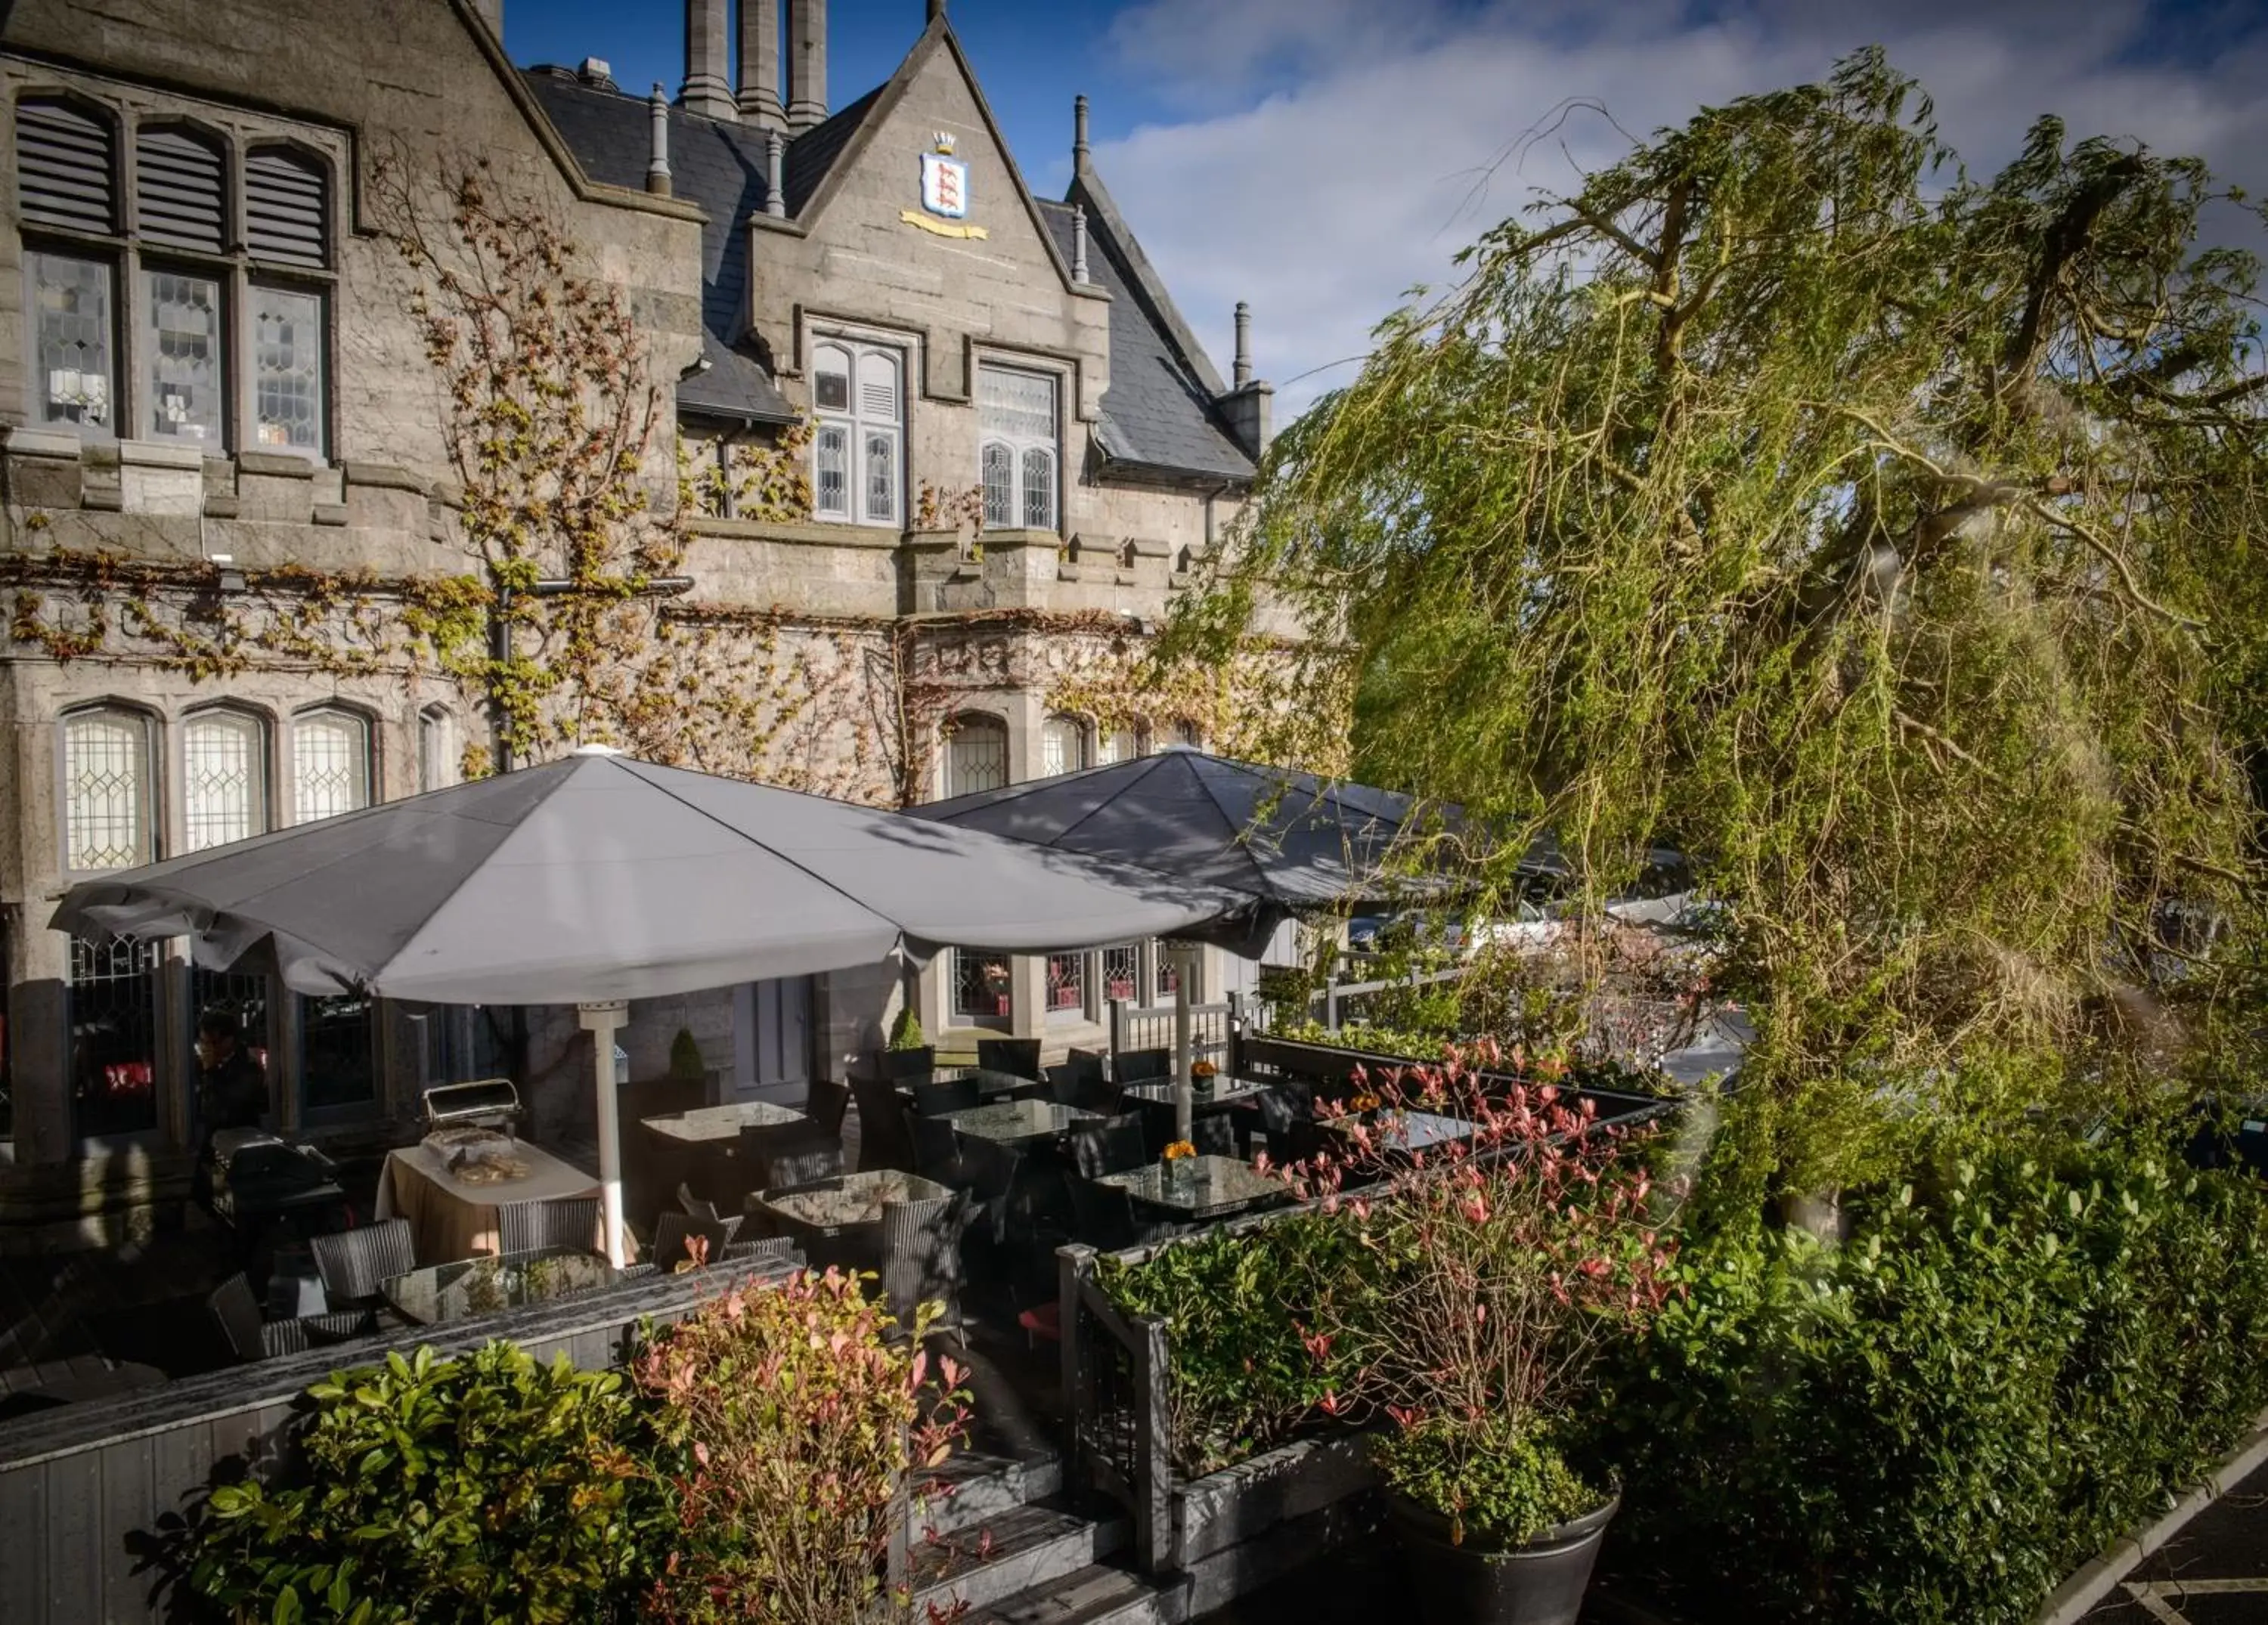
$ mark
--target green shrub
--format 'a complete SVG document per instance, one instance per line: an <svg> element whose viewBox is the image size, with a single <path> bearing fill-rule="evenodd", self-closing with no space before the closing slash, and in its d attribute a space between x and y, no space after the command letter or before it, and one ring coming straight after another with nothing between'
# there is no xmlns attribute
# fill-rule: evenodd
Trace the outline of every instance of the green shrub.
<svg viewBox="0 0 2268 1625"><path fill-rule="evenodd" d="M1347 1265L1353 1239L1351 1229L1315 1212L1302 1212L1242 1233L1219 1232L1161 1250L1142 1263L1128 1267L1104 1258L1098 1266L1099 1283L1122 1312L1163 1317L1169 1324L1170 1432L1175 1470L1186 1479L1201 1476L1283 1443L1329 1395L1348 1388L1364 1352L1351 1342L1325 1346L1309 1344L1327 1305L1360 1290Z"/></svg>
<svg viewBox="0 0 2268 1625"><path fill-rule="evenodd" d="M923 1029L915 1010L909 1004L902 1008L892 1026L887 1040L887 1048L893 1051L917 1049L924 1047L925 1041Z"/></svg>
<svg viewBox="0 0 2268 1625"><path fill-rule="evenodd" d="M707 1076L706 1065L697 1041L688 1029L681 1028L674 1038L669 1056L669 1076L674 1082L704 1083Z"/></svg>
<svg viewBox="0 0 2268 1625"><path fill-rule="evenodd" d="M1918 1160L1911 1185L1845 1195L1855 1232L1839 1247L1748 1223L1690 1241L1677 1266L1685 1290L1616 1379L1598 1456L1618 1466L1627 1490L1620 1552L1680 1584L1697 1618L1877 1621L2024 1621L2061 1577L2147 1514L2239 1435L2268 1397L2268 1233L2260 1189L2244 1174L2192 1174L2146 1136L2038 1157L2011 1148L1940 1169Z"/></svg>
<svg viewBox="0 0 2268 1625"><path fill-rule="evenodd" d="M1572 1468L1554 1445L1501 1417L1491 1417L1470 1428L1437 1417L1381 1438L1373 1452L1386 1486L1422 1507L1438 1511L1450 1520L1452 1539L1499 1547L1522 1544L1550 1527L1598 1510L1609 1499Z"/></svg>
<svg viewBox="0 0 2268 1625"><path fill-rule="evenodd" d="M667 1548L671 1521L664 1489L626 1449L638 1432L632 1403L618 1375L539 1364L515 1345L497 1342L460 1359L435 1359L429 1349L317 1385L300 1464L281 1485L246 1482L216 1488L191 1530L188 1590L232 1620L423 1625L508 1619L532 1622L603 1621L628 1608Z"/></svg>

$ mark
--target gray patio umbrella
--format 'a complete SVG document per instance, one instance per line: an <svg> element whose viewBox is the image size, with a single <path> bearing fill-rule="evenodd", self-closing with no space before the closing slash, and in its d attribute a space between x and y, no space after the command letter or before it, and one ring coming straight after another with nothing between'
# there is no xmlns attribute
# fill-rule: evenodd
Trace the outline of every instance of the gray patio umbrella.
<svg viewBox="0 0 2268 1625"><path fill-rule="evenodd" d="M49 924L81 935L188 938L196 962L218 970L244 963L271 967L289 988L313 995L361 989L386 996L451 1004L578 1004L597 1042L601 1160L610 1239L620 1244L619 1184L609 1056L625 1000L874 963L897 952L921 960L946 943L999 952L1045 952L1198 928L1251 905L1236 893L1076 852L1036 850L1026 843L792 791L636 761L599 747L552 762L80 883L65 895Z"/></svg>
<svg viewBox="0 0 2268 1625"><path fill-rule="evenodd" d="M1418 820L1452 811L1406 795L1212 755L1185 746L1153 754L911 808L913 816L1030 842L1043 848L1139 864L1188 882L1234 889L1255 901L1249 912L1220 916L1186 934L1256 959L1282 920L1303 910L1411 894L1423 888L1387 867L1390 849ZM1187 966L1176 976L1175 1005L1177 1131L1186 1140L1190 1129L1190 1043Z"/></svg>

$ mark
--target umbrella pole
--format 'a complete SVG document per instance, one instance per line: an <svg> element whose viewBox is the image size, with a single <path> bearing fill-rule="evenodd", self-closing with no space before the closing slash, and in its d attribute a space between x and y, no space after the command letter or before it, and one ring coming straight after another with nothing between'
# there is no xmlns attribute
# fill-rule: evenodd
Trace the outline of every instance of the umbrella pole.
<svg viewBox="0 0 2268 1625"><path fill-rule="evenodd" d="M1175 972L1174 1010L1174 1086L1175 1139L1183 1142L1193 1142L1192 1020L1189 1002L1189 989L1196 956L1192 948L1178 942L1167 945Z"/></svg>
<svg viewBox="0 0 2268 1625"><path fill-rule="evenodd" d="M613 1069L615 1037L626 1020L626 1002L585 1003L578 1006L582 1027L593 1034L597 1111L597 1128L605 1249L609 1264L620 1269L625 1262L618 1099Z"/></svg>

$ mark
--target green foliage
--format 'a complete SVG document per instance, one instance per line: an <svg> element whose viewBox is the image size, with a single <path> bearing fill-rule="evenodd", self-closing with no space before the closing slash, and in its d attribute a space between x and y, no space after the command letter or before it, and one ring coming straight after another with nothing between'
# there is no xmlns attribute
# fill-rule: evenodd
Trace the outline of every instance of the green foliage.
<svg viewBox="0 0 2268 1625"><path fill-rule="evenodd" d="M697 1042L688 1029L681 1028L673 1040L669 1057L669 1076L673 1081L683 1083L701 1083L705 1081L707 1074L705 1062Z"/></svg>
<svg viewBox="0 0 2268 1625"><path fill-rule="evenodd" d="M541 1366L516 1346L497 1342L460 1360L436 1359L430 1349L335 1378L308 1391L316 1408L300 1465L276 1486L251 1481L216 1488L191 1535L188 1592L239 1620L417 1625L509 1620L569 1625L612 1616L642 1589L667 1545L672 1522L663 1489L624 1448L637 1438L635 1410L618 1375L578 1371L564 1360Z"/></svg>
<svg viewBox="0 0 2268 1625"><path fill-rule="evenodd" d="M2201 165L2039 122L2018 160L1988 181L1957 169L1918 87L1870 51L1843 62L1830 79L1712 107L1482 239L1447 296L1388 320L1360 378L1278 438L1244 547L1225 551L1217 588L1179 611L1167 651L1215 649L1290 600L1318 637L1303 651L1319 683L1355 688L1354 776L1462 803L1459 843L1505 900L1537 833L1551 834L1587 908L1634 879L1656 842L1674 841L1729 910L1725 977L1758 1023L1749 1076L1790 1092L1870 1066L1926 1090L1956 1076L1980 1043L2112 1076L2167 1039L2138 1009L2197 1017L2234 996L2261 934L2258 820L2242 754L2268 737L2268 434L2250 256L2198 245L2220 195ZM2227 922L2220 949L2163 942L2169 903Z"/></svg>
<svg viewBox="0 0 2268 1625"><path fill-rule="evenodd" d="M1373 1453L1388 1489L1449 1519L1452 1540L1496 1547L1521 1544L1550 1527L1597 1510L1609 1497L1587 1483L1554 1445L1495 1416L1471 1426L1430 1419L1379 1439Z"/></svg>
<svg viewBox="0 0 2268 1625"><path fill-rule="evenodd" d="M893 1051L912 1050L924 1047L925 1040L917 1014L909 1004L901 1009L891 1027L887 1040L887 1048Z"/></svg>
<svg viewBox="0 0 2268 1625"><path fill-rule="evenodd" d="M2268 1399L2268 1205L2249 1175L2193 1173L2169 1160L2156 1133L2000 1147L1975 1160L1939 1143L1910 1157L1902 1178L1845 1198L1855 1231L1839 1248L1768 1226L1729 1200L1697 1215L1677 1268L1685 1290L1617 1376L1597 1455L1618 1466L1627 1489L1619 1541L1626 1560L1675 1577L1697 1618L1931 1622L2025 1621L2059 1578L2148 1514L2242 1432Z"/></svg>
<svg viewBox="0 0 2268 1625"><path fill-rule="evenodd" d="M1099 1281L1116 1305L1129 1315L1159 1316L1168 1321L1172 1362L1169 1380L1170 1429L1175 1471L1187 1479L1201 1476L1282 1443L1334 1392L1349 1389L1365 1351L1354 1339L1320 1348L1309 1343L1321 1317L1344 1318L1363 1287L1351 1268L1353 1238L1349 1227L1309 1211L1240 1234L1218 1232L1160 1251L1138 1265L1099 1261Z"/></svg>

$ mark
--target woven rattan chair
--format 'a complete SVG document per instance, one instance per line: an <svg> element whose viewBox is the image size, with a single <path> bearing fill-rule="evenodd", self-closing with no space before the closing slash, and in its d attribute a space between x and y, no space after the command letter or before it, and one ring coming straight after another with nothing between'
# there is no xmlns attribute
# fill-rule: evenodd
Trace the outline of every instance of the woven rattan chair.
<svg viewBox="0 0 2268 1625"><path fill-rule="evenodd" d="M914 1171L913 1147L902 1117L901 1102L891 1082L881 1078L854 1077L851 1085L858 1107L860 1133L860 1172L885 1170Z"/></svg>
<svg viewBox="0 0 2268 1625"><path fill-rule="evenodd" d="M350 1308L376 1303L382 1281L406 1273L415 1268L411 1228L407 1219L388 1219L366 1226L313 1238L309 1246L328 1297L334 1308Z"/></svg>
<svg viewBox="0 0 2268 1625"><path fill-rule="evenodd" d="M600 1223L600 1200L596 1197L574 1197L499 1204L498 1210L499 1251L519 1254L557 1246L591 1250Z"/></svg>
<svg viewBox="0 0 2268 1625"><path fill-rule="evenodd" d="M1038 1039L999 1038L979 1040L977 1043L977 1063L980 1069L1006 1073L1040 1082L1045 1079L1040 1062L1042 1041Z"/></svg>

